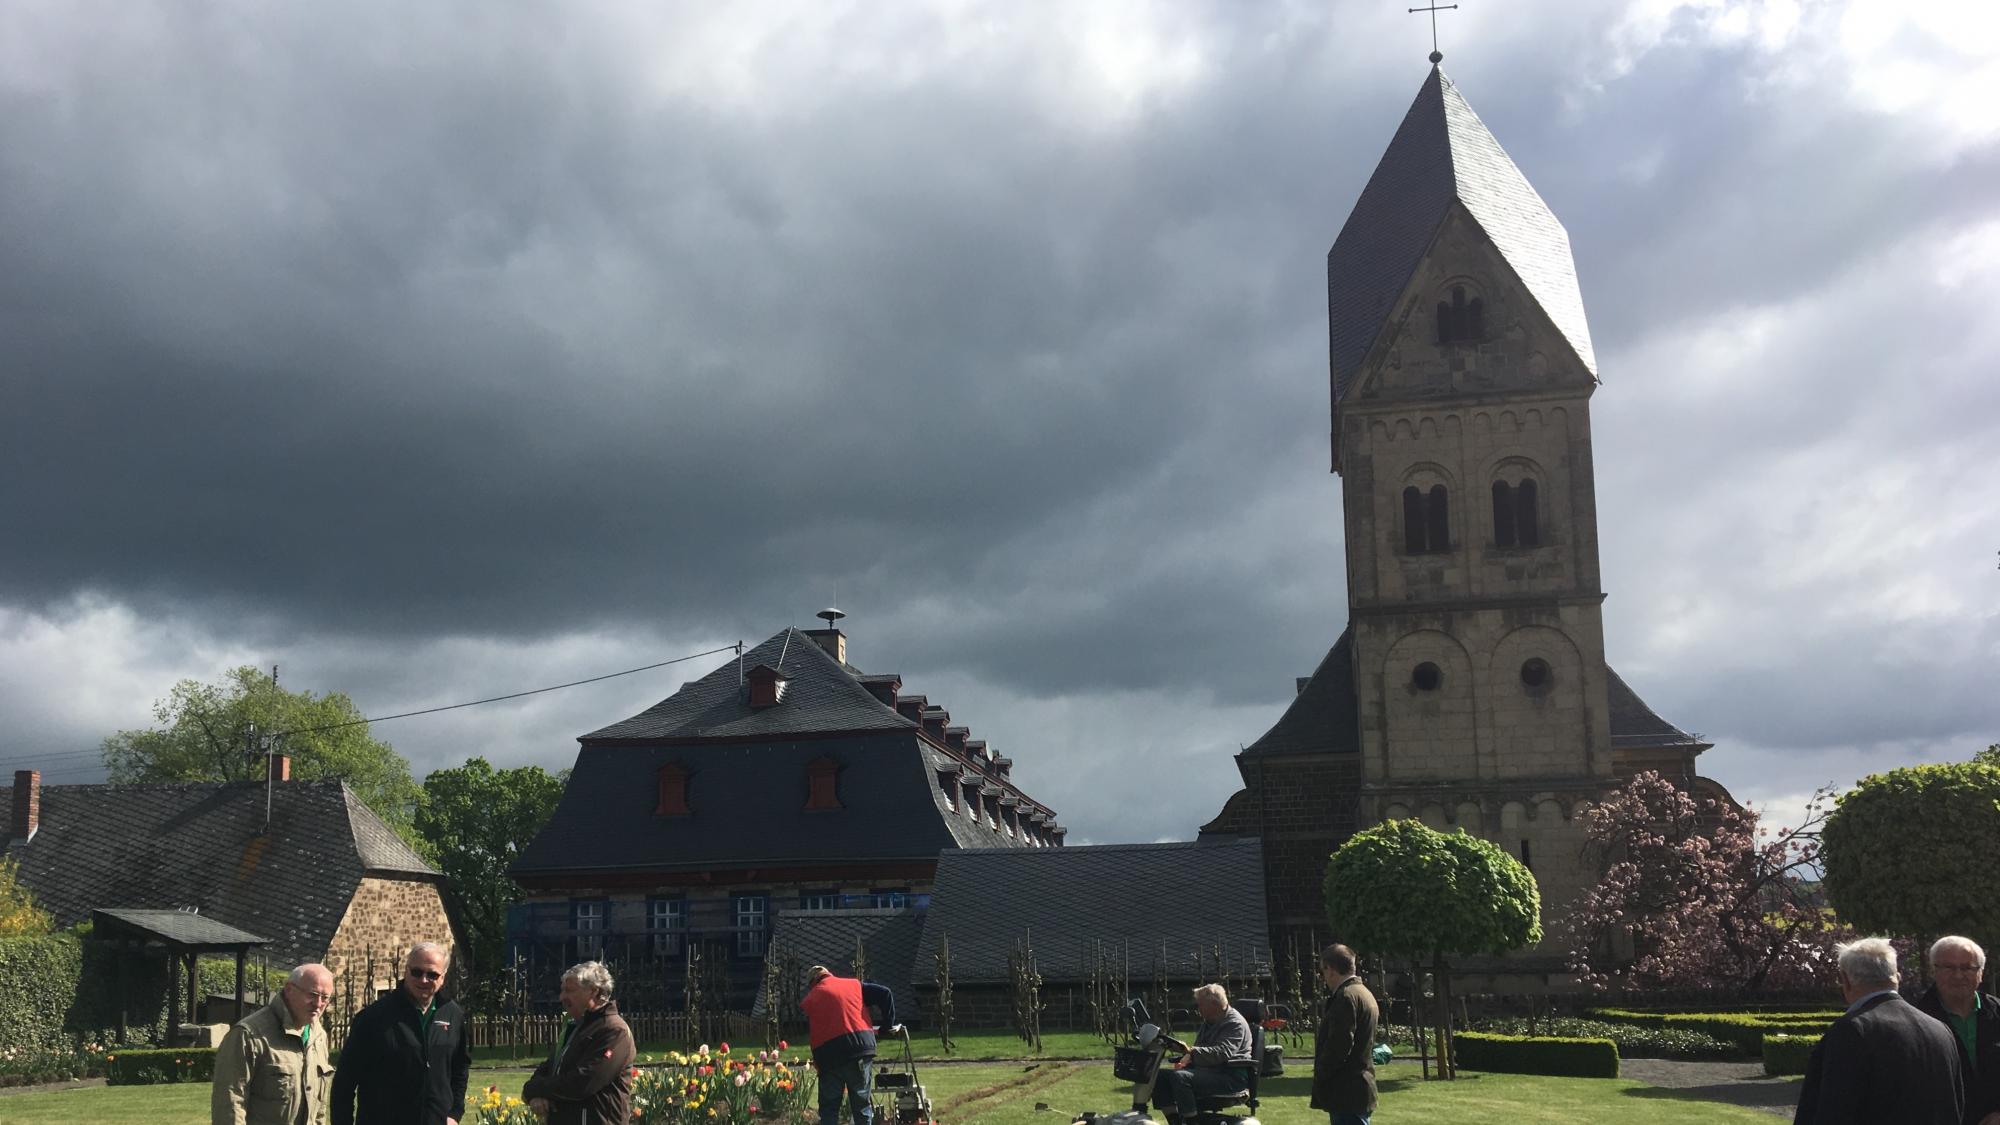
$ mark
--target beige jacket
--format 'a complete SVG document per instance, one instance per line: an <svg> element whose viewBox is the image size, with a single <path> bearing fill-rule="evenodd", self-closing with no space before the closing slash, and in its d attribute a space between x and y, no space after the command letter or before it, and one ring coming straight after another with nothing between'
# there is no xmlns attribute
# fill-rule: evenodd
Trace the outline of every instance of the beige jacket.
<svg viewBox="0 0 2000 1125"><path fill-rule="evenodd" d="M211 1095L212 1125L326 1125L327 1097L333 1073L323 1027L316 1022L310 1029L309 1043L302 1041L299 1032L287 1028L291 1018L280 996L232 1026L217 1053Z"/></svg>

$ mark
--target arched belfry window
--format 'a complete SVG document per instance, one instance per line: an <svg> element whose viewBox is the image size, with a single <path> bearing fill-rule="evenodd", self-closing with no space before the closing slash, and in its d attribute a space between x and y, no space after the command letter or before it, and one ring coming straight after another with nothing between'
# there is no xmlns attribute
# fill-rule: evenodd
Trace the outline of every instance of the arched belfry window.
<svg viewBox="0 0 2000 1125"><path fill-rule="evenodd" d="M1414 485L1405 488L1403 495L1405 541L1406 553L1414 554L1442 552L1450 550L1448 492L1444 485L1438 483L1425 491Z"/></svg>
<svg viewBox="0 0 2000 1125"><path fill-rule="evenodd" d="M1449 301L1439 301L1436 307L1438 343L1443 344L1462 342L1475 342L1483 338L1483 300L1477 296L1468 296L1465 286L1456 285L1451 288Z"/></svg>
<svg viewBox="0 0 2000 1125"><path fill-rule="evenodd" d="M1492 508L1495 545L1499 547L1539 546L1538 495L1537 483L1531 478L1525 478L1514 486L1503 480L1495 481L1492 487Z"/></svg>

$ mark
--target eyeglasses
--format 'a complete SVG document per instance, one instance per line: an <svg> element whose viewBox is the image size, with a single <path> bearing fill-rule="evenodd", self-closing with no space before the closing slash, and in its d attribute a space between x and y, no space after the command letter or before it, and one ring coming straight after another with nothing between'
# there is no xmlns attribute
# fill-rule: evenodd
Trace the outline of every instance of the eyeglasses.
<svg viewBox="0 0 2000 1125"><path fill-rule="evenodd" d="M409 976L427 981L441 980L443 974L437 971L412 967L407 970Z"/></svg>
<svg viewBox="0 0 2000 1125"><path fill-rule="evenodd" d="M311 990L296 984L286 985L298 992L301 996L319 1004L329 1004L333 998L332 994Z"/></svg>
<svg viewBox="0 0 2000 1125"><path fill-rule="evenodd" d="M1977 974L1983 972L1983 966L1975 964L1948 964L1940 963L1933 965L1933 971L1940 973L1948 972Z"/></svg>

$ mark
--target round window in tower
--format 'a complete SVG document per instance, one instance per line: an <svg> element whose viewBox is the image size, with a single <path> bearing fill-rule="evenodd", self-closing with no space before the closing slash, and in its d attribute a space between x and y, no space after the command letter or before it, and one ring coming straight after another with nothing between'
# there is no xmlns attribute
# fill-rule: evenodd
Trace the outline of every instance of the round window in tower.
<svg viewBox="0 0 2000 1125"><path fill-rule="evenodd" d="M1427 692L1436 690L1441 686L1442 674L1438 666L1431 662L1424 662L1415 666L1412 671L1411 682L1416 689Z"/></svg>
<svg viewBox="0 0 2000 1125"><path fill-rule="evenodd" d="M1520 671L1521 682L1529 691L1540 691L1548 686L1553 675L1549 663L1542 658L1530 658L1522 664Z"/></svg>

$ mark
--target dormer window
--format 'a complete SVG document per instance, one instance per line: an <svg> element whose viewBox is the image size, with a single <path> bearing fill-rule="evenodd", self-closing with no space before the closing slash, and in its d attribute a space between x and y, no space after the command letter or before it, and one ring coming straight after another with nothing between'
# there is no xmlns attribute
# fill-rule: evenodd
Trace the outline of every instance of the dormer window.
<svg viewBox="0 0 2000 1125"><path fill-rule="evenodd" d="M677 762L664 765L656 772L657 798L654 816L683 816L692 815L688 800L687 785L690 774L685 766Z"/></svg>
<svg viewBox="0 0 2000 1125"><path fill-rule="evenodd" d="M749 705L753 708L764 708L776 705L783 699L788 683L787 678L781 671L760 663L746 674L749 690Z"/></svg>
<svg viewBox="0 0 2000 1125"><path fill-rule="evenodd" d="M842 807L837 795L837 779L839 764L831 757L822 757L809 762L806 767L808 786L808 796L805 810L836 810Z"/></svg>
<svg viewBox="0 0 2000 1125"><path fill-rule="evenodd" d="M1439 301L1436 307L1438 344L1477 342L1484 338L1483 313L1483 300L1477 296L1469 296L1464 285L1455 285L1451 288L1448 301Z"/></svg>

